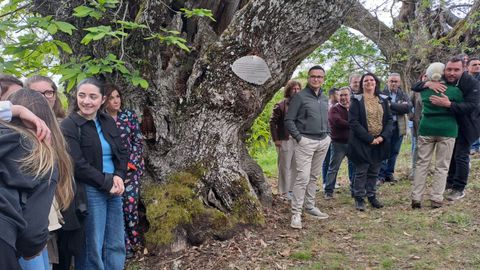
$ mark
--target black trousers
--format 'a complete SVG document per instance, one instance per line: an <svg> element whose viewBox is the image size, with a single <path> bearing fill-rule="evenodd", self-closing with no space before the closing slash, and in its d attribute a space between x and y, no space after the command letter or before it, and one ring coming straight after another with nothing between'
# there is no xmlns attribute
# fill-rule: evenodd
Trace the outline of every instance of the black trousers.
<svg viewBox="0 0 480 270"><path fill-rule="evenodd" d="M11 270L21 270L20 266L18 262L18 259L15 252L15 249L8 244L4 241L0 239L0 269Z"/></svg>
<svg viewBox="0 0 480 270"><path fill-rule="evenodd" d="M466 188L469 172L469 165L470 159L469 155L471 146L475 140L475 138L468 138L464 137L459 129L459 134L455 142L454 151L451 161L448 174L447 181L447 187L458 191L462 191Z"/></svg>
<svg viewBox="0 0 480 270"><path fill-rule="evenodd" d="M379 171L382 163L381 161L374 164L362 163L355 163L355 176L353 180L353 196L356 197L366 197L364 196L370 197L375 196L376 192L376 184L378 176Z"/></svg>

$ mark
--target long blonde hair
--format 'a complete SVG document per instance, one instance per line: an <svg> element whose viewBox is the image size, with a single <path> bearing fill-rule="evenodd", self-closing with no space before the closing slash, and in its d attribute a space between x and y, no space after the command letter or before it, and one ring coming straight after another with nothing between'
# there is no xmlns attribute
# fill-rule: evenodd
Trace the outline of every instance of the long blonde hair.
<svg viewBox="0 0 480 270"><path fill-rule="evenodd" d="M19 120L6 125L16 130L32 143L32 147L31 151L26 157L21 160L21 168L23 172L36 178L41 178L46 177L51 178L54 171L55 166L58 166L58 174L59 172L55 197L58 203L59 209L66 209L74 198L73 181L73 167L71 158L67 151L67 145L54 114L47 101L41 94L35 91L27 89L21 89L10 96L9 100L16 105L21 105L27 108L44 121L51 131L51 142L39 141L35 136L32 130L26 128Z"/></svg>

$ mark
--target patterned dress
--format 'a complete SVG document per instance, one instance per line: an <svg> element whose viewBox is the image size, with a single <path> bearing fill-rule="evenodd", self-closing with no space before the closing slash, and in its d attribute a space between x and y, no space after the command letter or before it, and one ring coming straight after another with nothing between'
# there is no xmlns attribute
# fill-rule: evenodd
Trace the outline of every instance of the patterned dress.
<svg viewBox="0 0 480 270"><path fill-rule="evenodd" d="M142 156L143 152L143 141L138 119L137 115L132 111L123 109L117 115L116 123L121 132L121 138L128 151L128 168L125 181L124 179L125 189L123 203L125 226L126 247L127 255L132 255L143 247L144 243L143 236L138 228L139 221L138 210L138 206L140 195L140 176L143 175L144 169L144 161Z"/></svg>

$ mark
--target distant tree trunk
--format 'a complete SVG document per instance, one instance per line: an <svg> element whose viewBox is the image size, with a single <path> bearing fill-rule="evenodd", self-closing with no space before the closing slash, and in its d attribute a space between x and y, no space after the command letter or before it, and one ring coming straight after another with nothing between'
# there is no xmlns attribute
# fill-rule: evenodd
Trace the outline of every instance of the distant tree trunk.
<svg viewBox="0 0 480 270"><path fill-rule="evenodd" d="M135 0L121 1L122 6L117 10L112 11L98 22L91 19L78 19L71 16L73 7L84 4L81 0L64 1L60 6L58 0L36 0L35 4L38 11L45 15L53 15L56 19L68 21L81 28L110 23L112 19L130 20L148 24L151 29L158 32L163 28L180 31L192 48L191 54L174 47L165 45L155 40L144 41L140 30L123 41L123 46L109 39L103 39L87 47L80 45L81 35L56 37L70 44L75 56L64 55L63 61L68 61L70 56L79 58L83 56L102 57L111 51L121 55L130 67L138 68L150 84L149 90L138 90L125 83L115 74L107 74L108 79L117 81L126 93L124 101L139 112L146 110L152 115L146 118L154 121L150 127L156 134L149 140L148 151L145 156L149 176L156 181L163 182L173 173L200 166L205 171L198 184L198 194L209 204L227 212L231 211L241 195L246 192L253 194L250 210L262 212L255 198L265 205L270 205L272 194L260 168L247 153L245 144L246 132L276 91L288 80L299 63L317 47L327 40L340 26L346 12L353 2L349 0L338 1L284 0L260 0L256 1L214 0L191 1L169 0ZM233 73L230 67L235 60L246 55L255 55L264 58L273 76L263 85L258 86L242 80ZM174 11L183 7L192 8L208 8L216 15L216 23L204 18L187 19ZM238 183L246 183L250 190L243 190Z"/></svg>

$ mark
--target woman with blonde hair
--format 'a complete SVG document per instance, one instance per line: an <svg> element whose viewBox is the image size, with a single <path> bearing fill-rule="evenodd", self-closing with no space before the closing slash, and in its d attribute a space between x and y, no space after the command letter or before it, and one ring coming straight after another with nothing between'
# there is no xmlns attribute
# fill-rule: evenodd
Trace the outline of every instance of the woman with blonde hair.
<svg viewBox="0 0 480 270"><path fill-rule="evenodd" d="M27 108L44 121L51 130L51 138L49 142L38 140L32 127L17 119L13 119L11 123L0 122L0 173L1 177L0 194L0 226L2 230L0 237L0 269L20 269L17 257L31 258L39 254L45 246L48 238L48 215L54 194L61 209L68 207L73 197L73 171L71 159L66 151L66 144L52 111L47 102L39 93L30 90L22 89L8 97L13 104L21 105Z"/></svg>

